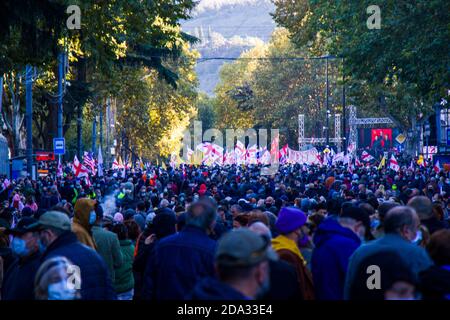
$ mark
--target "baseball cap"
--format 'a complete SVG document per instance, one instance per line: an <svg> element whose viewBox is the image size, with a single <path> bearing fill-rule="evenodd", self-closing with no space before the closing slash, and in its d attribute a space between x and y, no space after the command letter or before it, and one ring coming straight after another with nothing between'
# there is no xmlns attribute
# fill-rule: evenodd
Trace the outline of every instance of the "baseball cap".
<svg viewBox="0 0 450 320"><path fill-rule="evenodd" d="M61 212L55 211L49 211L40 216L38 223L42 230L42 227L51 227L59 229L68 231L71 230L71 223L69 217L65 214Z"/></svg>
<svg viewBox="0 0 450 320"><path fill-rule="evenodd" d="M215 258L218 265L230 267L243 267L252 266L267 260L277 260L278 257L274 250L270 247L270 239L255 233L246 228L239 228L241 229L234 230L227 233L219 240Z"/></svg>
<svg viewBox="0 0 450 320"><path fill-rule="evenodd" d="M16 226L14 228L10 228L5 230L5 234L22 235L28 232L32 232L40 230L39 229L39 224L37 219L30 217L22 217L24 218L20 219Z"/></svg>

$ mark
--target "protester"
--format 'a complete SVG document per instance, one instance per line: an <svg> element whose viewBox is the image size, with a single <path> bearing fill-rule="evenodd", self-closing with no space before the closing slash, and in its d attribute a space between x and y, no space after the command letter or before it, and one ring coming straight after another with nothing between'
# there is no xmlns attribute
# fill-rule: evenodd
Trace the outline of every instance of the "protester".
<svg viewBox="0 0 450 320"><path fill-rule="evenodd" d="M164 238L156 245L154 258L156 262L155 270L147 269L153 265L149 264L145 273L144 298L149 299L155 298L159 300L169 300L183 299L194 287L199 280L205 277L214 275L214 258L216 242L208 237L208 234L213 227L216 220L216 209L210 201L204 200L193 203L188 209L186 219L186 226L177 234Z"/></svg>
<svg viewBox="0 0 450 320"><path fill-rule="evenodd" d="M418 298L416 287L416 278L412 273L411 269L407 266L405 262L398 253L388 248L383 248L381 251L373 252L363 258L356 268L355 273L355 280L351 285L349 291L349 299L354 300L414 300Z"/></svg>
<svg viewBox="0 0 450 320"><path fill-rule="evenodd" d="M298 246L298 242L302 240L306 235L302 229L306 222L306 216L301 210L294 208L288 208L286 207L281 209L276 222L276 228L281 234L272 240L272 246L281 259L291 264L296 270L299 287L303 297L306 300L310 300L314 299L314 290L311 273L306 267L306 262L301 253Z"/></svg>
<svg viewBox="0 0 450 320"><path fill-rule="evenodd" d="M34 283L34 292L36 300L75 300L80 298L81 278L73 264L73 263L64 257L60 257L56 256L45 261L37 271Z"/></svg>
<svg viewBox="0 0 450 320"><path fill-rule="evenodd" d="M84 244L96 250L96 245L92 235L92 227L96 221L96 216L95 209L97 202L93 200L85 198L81 198L76 201L74 209L74 215L72 227L72 230L76 235L79 241Z"/></svg>
<svg viewBox="0 0 450 320"><path fill-rule="evenodd" d="M102 258L91 248L86 246L77 240L77 236L71 230L71 224L69 218L63 213L55 211L48 211L39 218L41 251L43 251L41 261L44 262L52 258L60 256L66 257L70 261L79 268L81 275L81 287L80 294L82 300L114 300L116 297L106 265Z"/></svg>
<svg viewBox="0 0 450 320"><path fill-rule="evenodd" d="M356 276L357 271L362 260L383 250L390 249L397 254L404 262L413 275L414 281L418 282L418 276L419 272L425 270L433 264L430 258L424 249L412 243L416 238L420 223L418 216L412 208L404 206L398 206L393 208L387 213L384 224L385 235L382 237L358 248L350 258L349 266L347 271L344 295L347 300L350 296L351 287L362 280Z"/></svg>
<svg viewBox="0 0 450 320"><path fill-rule="evenodd" d="M114 225L112 230L117 236L119 240L121 254L123 258L123 263L115 267L114 274L115 274L114 281L114 285L117 295L118 300L132 300L134 292L134 280L132 266L133 266L134 250L134 246L132 242L128 237L128 231L125 225L119 223Z"/></svg>
<svg viewBox="0 0 450 320"><path fill-rule="evenodd" d="M316 299L323 300L343 300L345 277L350 257L353 253L360 245L364 238L366 231L370 226L370 219L367 213L363 209L356 207L343 208L343 212L337 220L329 218L322 222L319 226L315 234L314 239L315 248L312 255L312 272L314 283Z"/></svg>
<svg viewBox="0 0 450 320"><path fill-rule="evenodd" d="M3 300L34 300L34 278L39 267L41 255L39 251L39 244L38 221L30 217L23 217L13 229L6 230L6 234L12 235L13 239L11 245L13 253L18 256L14 263L10 265L4 275L1 295Z"/></svg>
<svg viewBox="0 0 450 320"><path fill-rule="evenodd" d="M432 203L430 199L424 196L417 196L408 201L408 206L409 206L415 209L420 219L421 224L426 226L431 235L435 232L442 229L447 229L448 225L442 221L439 220L437 216L434 215L433 211L433 207Z"/></svg>
<svg viewBox="0 0 450 320"><path fill-rule="evenodd" d="M96 216L96 220L92 228L92 232L94 240L96 244L96 250L98 254L102 257L107 266L109 275L110 275L112 283L115 283L115 270L121 267L124 259L122 253L120 243L117 234L113 232L107 230L103 228L102 223L104 217L103 210L101 206L97 206L95 210Z"/></svg>
<svg viewBox="0 0 450 320"><path fill-rule="evenodd" d="M269 260L270 289L262 296L262 299L267 300L302 300L303 298L297 282L297 276L295 268L283 260L278 259L276 260ZM256 221L249 226L249 230L254 232L271 240L272 236L269 228L264 223Z"/></svg>
<svg viewBox="0 0 450 320"><path fill-rule="evenodd" d="M420 290L424 300L450 300L450 230L443 229L435 232L431 237L429 244L428 242L427 250L432 260L434 261L435 265L425 270L420 273Z"/></svg>
<svg viewBox="0 0 450 320"><path fill-rule="evenodd" d="M219 240L215 257L215 267L217 271L217 279L210 277L202 280L186 298L196 300L252 300L260 298L268 291L270 287L269 266L268 261L277 259L276 255L270 247L270 243L269 239L263 237L245 228L232 231L226 234Z"/></svg>

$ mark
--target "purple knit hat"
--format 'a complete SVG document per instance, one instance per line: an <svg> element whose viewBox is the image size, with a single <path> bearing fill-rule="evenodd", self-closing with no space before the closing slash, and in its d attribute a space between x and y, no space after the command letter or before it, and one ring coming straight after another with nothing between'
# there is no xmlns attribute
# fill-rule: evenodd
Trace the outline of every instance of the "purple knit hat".
<svg viewBox="0 0 450 320"><path fill-rule="evenodd" d="M287 234L303 226L306 222L307 218L303 211L299 209L291 207L283 207L280 211L277 219L275 225L278 231L282 234Z"/></svg>

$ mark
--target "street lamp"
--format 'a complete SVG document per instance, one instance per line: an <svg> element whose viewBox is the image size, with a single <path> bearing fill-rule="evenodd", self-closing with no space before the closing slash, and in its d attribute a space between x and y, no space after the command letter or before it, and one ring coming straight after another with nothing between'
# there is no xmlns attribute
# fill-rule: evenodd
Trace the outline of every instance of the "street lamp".
<svg viewBox="0 0 450 320"><path fill-rule="evenodd" d="M428 161L429 145L429 138L431 133L430 129L430 125L428 121L426 121L424 127L424 135L426 139L426 158Z"/></svg>
<svg viewBox="0 0 450 320"><path fill-rule="evenodd" d="M331 114L330 110L327 110L326 113L326 131L327 129L326 138L326 144L329 145L329 121Z"/></svg>

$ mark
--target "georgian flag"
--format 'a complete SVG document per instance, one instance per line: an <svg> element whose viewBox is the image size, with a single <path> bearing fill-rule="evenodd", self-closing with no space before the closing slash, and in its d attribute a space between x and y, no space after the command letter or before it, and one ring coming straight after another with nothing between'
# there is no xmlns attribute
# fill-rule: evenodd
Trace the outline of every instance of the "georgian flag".
<svg viewBox="0 0 450 320"><path fill-rule="evenodd" d="M249 164L257 164L257 155L258 149L256 145L252 145L251 147L247 148L246 155L246 163Z"/></svg>
<svg viewBox="0 0 450 320"><path fill-rule="evenodd" d="M395 157L393 156L395 155L392 155L389 162L389 167L393 170L397 172L400 170L400 166L399 166L397 161Z"/></svg>
<svg viewBox="0 0 450 320"><path fill-rule="evenodd" d="M279 153L280 157L280 161L279 159L280 164L283 164L287 162L288 156L288 148L289 150L287 143L280 151Z"/></svg>
<svg viewBox="0 0 450 320"><path fill-rule="evenodd" d="M75 177L79 178L83 177L87 177L89 176L89 172L87 168L82 164L79 161L76 155L75 154L74 159L72 166L72 170L74 173Z"/></svg>
<svg viewBox="0 0 450 320"><path fill-rule="evenodd" d="M438 159L433 167L433 170L437 173L439 173L441 170L440 164Z"/></svg>
<svg viewBox="0 0 450 320"><path fill-rule="evenodd" d="M340 153L335 154L332 160L332 164L335 164L339 162L344 162L345 158L344 156L344 152L340 152Z"/></svg>
<svg viewBox="0 0 450 320"><path fill-rule="evenodd" d="M366 162L370 161L374 159L375 158L368 153L369 152L363 151L362 155L361 156L361 160L365 161Z"/></svg>

